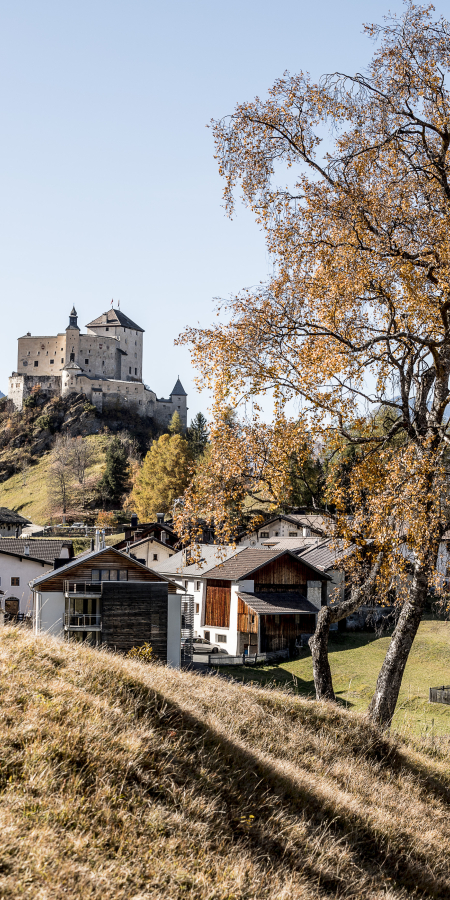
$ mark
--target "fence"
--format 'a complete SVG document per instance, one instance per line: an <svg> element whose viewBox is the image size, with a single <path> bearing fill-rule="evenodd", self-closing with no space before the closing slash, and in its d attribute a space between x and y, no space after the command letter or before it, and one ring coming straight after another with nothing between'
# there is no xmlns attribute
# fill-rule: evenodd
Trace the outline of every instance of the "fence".
<svg viewBox="0 0 450 900"><path fill-rule="evenodd" d="M450 686L442 686L442 687L429 688L429 702L433 702L445 704L450 706Z"/></svg>
<svg viewBox="0 0 450 900"><path fill-rule="evenodd" d="M250 654L242 654L238 656L232 656L218 653L216 654L208 654L208 663L212 666L231 666L235 665L254 666L275 661L279 659L285 659L289 658L289 652L287 649L268 653Z"/></svg>

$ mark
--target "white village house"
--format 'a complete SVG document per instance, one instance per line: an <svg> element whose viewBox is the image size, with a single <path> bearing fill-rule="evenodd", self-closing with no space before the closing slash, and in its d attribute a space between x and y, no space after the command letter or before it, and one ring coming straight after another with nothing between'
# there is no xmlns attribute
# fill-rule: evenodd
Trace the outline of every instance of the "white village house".
<svg viewBox="0 0 450 900"><path fill-rule="evenodd" d="M33 627L36 634L43 632L62 638L89 642L95 646L102 645L123 652L149 641L156 658L174 667L181 666L182 608L186 603L172 580L150 569L125 553L110 547L104 547L83 554L54 569L38 576L30 584L33 595Z"/></svg>
<svg viewBox="0 0 450 900"><path fill-rule="evenodd" d="M305 562L289 550L260 548L201 545L202 560L190 563L186 549L154 567L178 584L180 588L194 596L194 634L207 640L234 656L249 653L263 653L292 648L302 634L312 634L315 629L317 614L322 604L326 602L326 586L331 579L328 574Z"/></svg>
<svg viewBox="0 0 450 900"><path fill-rule="evenodd" d="M73 555L72 542L57 540L45 540L8 537L10 538L0 538L0 589L2 597L2 607L4 611L14 616L21 615L31 615L33 606L32 592L29 585L30 581L45 573L53 570L56 561L68 562Z"/></svg>

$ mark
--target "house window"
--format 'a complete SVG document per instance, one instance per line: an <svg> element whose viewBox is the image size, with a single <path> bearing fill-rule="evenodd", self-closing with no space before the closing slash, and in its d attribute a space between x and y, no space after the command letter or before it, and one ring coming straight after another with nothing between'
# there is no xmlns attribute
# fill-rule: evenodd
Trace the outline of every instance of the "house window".
<svg viewBox="0 0 450 900"><path fill-rule="evenodd" d="M200 591L201 587L201 583L200 581L196 581L196 591Z"/></svg>
<svg viewBox="0 0 450 900"><path fill-rule="evenodd" d="M61 363L64 363L64 358L61 358Z"/></svg>
<svg viewBox="0 0 450 900"><path fill-rule="evenodd" d="M199 615L200 607L199 603L196 603L195 606L195 613Z"/></svg>
<svg viewBox="0 0 450 900"><path fill-rule="evenodd" d="M297 614L295 616L295 622L296 624L300 624L300 616L301 615Z"/></svg>
<svg viewBox="0 0 450 900"><path fill-rule="evenodd" d="M155 554L154 552L153 557L153 561L157 561L158 559L158 554Z"/></svg>
<svg viewBox="0 0 450 900"><path fill-rule="evenodd" d="M106 331L108 332L109 331L109 327L106 327Z"/></svg>
<svg viewBox="0 0 450 900"><path fill-rule="evenodd" d="M255 615L251 615L251 624L254 625L255 623Z"/></svg>
<svg viewBox="0 0 450 900"><path fill-rule="evenodd" d="M52 365L54 364L54 359L52 359L49 361L51 366Z"/></svg>
<svg viewBox="0 0 450 900"><path fill-rule="evenodd" d="M109 570L104 569L102 570L101 571L101 581L108 581L110 580L109 575Z"/></svg>
<svg viewBox="0 0 450 900"><path fill-rule="evenodd" d="M215 637L217 643L226 643L227 641L227 636L224 634L216 634Z"/></svg>
<svg viewBox="0 0 450 900"><path fill-rule="evenodd" d="M93 569L91 572L91 582L108 581L124 581L128 580L128 571L123 569L118 570L116 569L109 570L105 569Z"/></svg>
<svg viewBox="0 0 450 900"><path fill-rule="evenodd" d="M206 640L210 641L210 631L204 631L204 636L205 640Z"/></svg>
<svg viewBox="0 0 450 900"><path fill-rule="evenodd" d="M126 569L120 569L119 572L119 580L122 581L127 581L128 579L128 570Z"/></svg>
<svg viewBox="0 0 450 900"><path fill-rule="evenodd" d="M11 586L19 586L20 584L20 578L18 577L13 577L15 576L11 577Z"/></svg>
<svg viewBox="0 0 450 900"><path fill-rule="evenodd" d="M89 359L85 359L85 365L88 365L89 363Z"/></svg>
<svg viewBox="0 0 450 900"><path fill-rule="evenodd" d="M34 362L34 367L38 367L38 362L36 359Z"/></svg>
<svg viewBox="0 0 450 900"><path fill-rule="evenodd" d="M279 536L279 532L277 530L274 534L275 536Z"/></svg>
<svg viewBox="0 0 450 900"><path fill-rule="evenodd" d="M269 532L267 531L262 531L260 534L261 538L268 538L269 536Z"/></svg>
<svg viewBox="0 0 450 900"><path fill-rule="evenodd" d="M280 618L279 614L275 614L274 616L274 620L276 624L279 624L280 622Z"/></svg>
<svg viewBox="0 0 450 900"><path fill-rule="evenodd" d="M118 570L114 569L113 570L109 570L109 580L112 581L117 581L118 579Z"/></svg>
<svg viewBox="0 0 450 900"><path fill-rule="evenodd" d="M298 533L296 532L289 532L289 537L297 537L298 535Z"/></svg>

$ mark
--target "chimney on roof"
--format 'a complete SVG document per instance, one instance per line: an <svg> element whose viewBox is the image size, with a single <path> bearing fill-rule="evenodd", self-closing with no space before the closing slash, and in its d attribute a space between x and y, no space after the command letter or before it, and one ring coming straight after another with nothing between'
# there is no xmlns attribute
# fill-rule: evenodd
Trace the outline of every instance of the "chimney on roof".
<svg viewBox="0 0 450 900"><path fill-rule="evenodd" d="M159 524L163 524L164 522L164 513L157 513L157 523Z"/></svg>
<svg viewBox="0 0 450 900"><path fill-rule="evenodd" d="M131 528L136 528L138 524L138 517L136 513L133 513L131 516L130 524Z"/></svg>
<svg viewBox="0 0 450 900"><path fill-rule="evenodd" d="M24 555L29 556L30 554L30 549L29 544L25 544L24 549Z"/></svg>

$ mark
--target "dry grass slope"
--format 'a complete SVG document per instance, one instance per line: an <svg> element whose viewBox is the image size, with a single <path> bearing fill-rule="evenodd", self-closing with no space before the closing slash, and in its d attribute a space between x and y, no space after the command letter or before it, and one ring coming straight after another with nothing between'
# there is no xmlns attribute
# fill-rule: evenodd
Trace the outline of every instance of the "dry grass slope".
<svg viewBox="0 0 450 900"><path fill-rule="evenodd" d="M203 677L142 664L80 646L64 644L7 627L0 633L1 687L1 802L0 897L42 900L65 898L204 900L307 900L336 897L398 900L411 897L450 897L450 765L445 752L423 753L410 745L379 736L359 715L278 691L234 684L217 677Z"/></svg>

